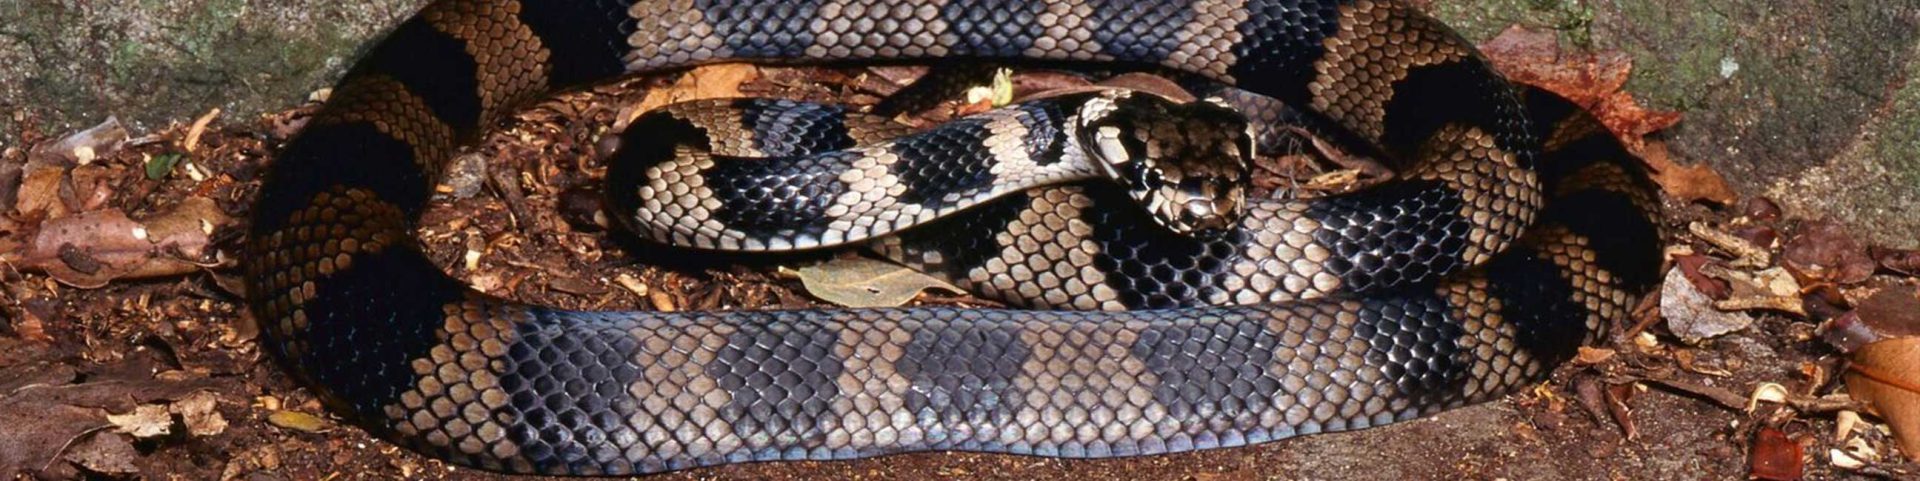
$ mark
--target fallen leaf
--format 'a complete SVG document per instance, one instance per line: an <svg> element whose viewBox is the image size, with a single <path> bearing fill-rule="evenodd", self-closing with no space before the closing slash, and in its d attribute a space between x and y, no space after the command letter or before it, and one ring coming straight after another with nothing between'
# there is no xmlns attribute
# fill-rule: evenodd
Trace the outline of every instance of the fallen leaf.
<svg viewBox="0 0 1920 481"><path fill-rule="evenodd" d="M1863 246L1854 239L1841 224L1824 220L1805 222L1798 226L1785 244L1779 263L1788 269L1805 284L1835 283L1844 285L1857 283L1866 280L1876 270L1876 265Z"/></svg>
<svg viewBox="0 0 1920 481"><path fill-rule="evenodd" d="M1800 444L1781 430L1770 427L1762 427L1756 435L1750 452L1749 477L1753 479L1772 481L1795 481L1802 478L1804 469L1803 450Z"/></svg>
<svg viewBox="0 0 1920 481"><path fill-rule="evenodd" d="M120 176L119 172L99 164L77 166L69 171L66 181L59 194L68 209L73 212L84 212L102 209L112 198Z"/></svg>
<svg viewBox="0 0 1920 481"><path fill-rule="evenodd" d="M1884 268L1891 271L1910 276L1920 275L1920 249L1892 249L1876 247L1869 247L1869 255Z"/></svg>
<svg viewBox="0 0 1920 481"><path fill-rule="evenodd" d="M827 302L846 307L897 307L911 300L924 290L938 288L954 292L962 291L946 282L900 265L863 257L843 257L795 269L807 292Z"/></svg>
<svg viewBox="0 0 1920 481"><path fill-rule="evenodd" d="M1594 115L1634 154L1644 158L1656 151L1665 159L1665 145L1644 139L1648 135L1671 127L1681 121L1680 113L1649 110L1623 89L1633 69L1631 56L1619 51L1575 51L1561 48L1557 34L1554 30L1512 26L1479 48L1498 69L1515 81L1545 89L1566 98ZM1704 166L1688 169L1677 169L1669 162L1664 170L1651 159L1646 160L1658 171L1666 172L1674 181L1687 180L1692 194L1715 194L1711 199L1727 204L1734 200L1730 190L1718 191L1710 186L1718 176ZM1677 196L1691 200L1696 199L1668 189ZM1718 180L1719 187L1724 187L1724 180Z"/></svg>
<svg viewBox="0 0 1920 481"><path fill-rule="evenodd" d="M1912 286L1890 286L1876 292L1861 302L1855 311L1866 325L1886 338L1907 337L1920 337L1920 287Z"/></svg>
<svg viewBox="0 0 1920 481"><path fill-rule="evenodd" d="M556 291L586 297L598 296L607 292L607 288L601 284L571 277L555 277L549 281L548 286Z"/></svg>
<svg viewBox="0 0 1920 481"><path fill-rule="evenodd" d="M1722 310L1739 310L1768 309L1786 312L1802 316L1806 315L1800 295L1801 286L1794 277L1783 268L1775 267L1755 272L1734 270L1709 266L1707 272L1717 278L1725 280L1732 289L1729 298L1713 302L1715 307Z"/></svg>
<svg viewBox="0 0 1920 481"><path fill-rule="evenodd" d="M35 161L58 165L85 165L95 159L109 155L117 151L130 136L117 117L111 116L96 126L70 134L58 141L39 145L29 152L30 162Z"/></svg>
<svg viewBox="0 0 1920 481"><path fill-rule="evenodd" d="M13 321L13 330L15 335L22 339L37 342L49 342L54 339L46 332L46 323L42 317L31 304L15 311L18 315Z"/></svg>
<svg viewBox="0 0 1920 481"><path fill-rule="evenodd" d="M1750 413L1755 411L1762 402L1773 404L1781 404L1786 402L1791 395L1786 386L1776 383L1764 382L1757 385L1747 400L1745 411Z"/></svg>
<svg viewBox="0 0 1920 481"><path fill-rule="evenodd" d="M1731 295L1731 288L1726 281L1707 275L1704 271L1714 258L1698 254L1675 255L1674 260L1675 267L1699 290L1708 297L1714 299L1724 299Z"/></svg>
<svg viewBox="0 0 1920 481"><path fill-rule="evenodd" d="M1844 443L1843 448L1834 448L1829 451L1829 457L1832 465L1843 469L1854 470L1863 468L1872 463L1878 462L1880 457L1877 451L1867 444L1865 440L1860 438L1853 438Z"/></svg>
<svg viewBox="0 0 1920 481"><path fill-rule="evenodd" d="M1629 150L1645 163L1652 172L1652 178L1663 191L1676 198L1689 202L1706 201L1724 205L1733 202L1737 197L1730 184L1717 172L1703 164L1681 165L1675 162L1665 143L1661 141L1643 142L1641 148Z"/></svg>
<svg viewBox="0 0 1920 481"><path fill-rule="evenodd" d="M668 86L649 90L640 102L622 110L616 119L615 130L624 130L627 125L641 114L672 103L706 99L739 97L743 95L739 87L745 83L761 76L759 67L749 63L722 63L696 67L688 71Z"/></svg>
<svg viewBox="0 0 1920 481"><path fill-rule="evenodd" d="M229 424L217 410L217 396L209 391L198 391L169 405L169 411L180 416L192 436L213 436L223 432Z"/></svg>
<svg viewBox="0 0 1920 481"><path fill-rule="evenodd" d="M1771 222L1779 220L1782 216L1783 212L1779 205L1771 199L1759 196L1749 198L1743 203L1741 211L1743 216L1753 221L1764 222Z"/></svg>
<svg viewBox="0 0 1920 481"><path fill-rule="evenodd" d="M1848 439L1860 424L1862 420L1860 416L1856 411L1844 410L1836 414L1836 424L1832 439L1836 442L1840 442Z"/></svg>
<svg viewBox="0 0 1920 481"><path fill-rule="evenodd" d="M146 177L150 180L158 181L166 178L183 157L183 155L178 153L167 153L148 158L144 166Z"/></svg>
<svg viewBox="0 0 1920 481"><path fill-rule="evenodd" d="M108 414L107 421L115 426L117 431L131 435L137 438L148 438L162 436L170 434L173 421L172 415L165 406L157 404L144 404L137 407L131 412L123 414Z"/></svg>
<svg viewBox="0 0 1920 481"><path fill-rule="evenodd" d="M1747 240L1713 227L1703 222L1693 222L1688 225L1689 232L1702 240L1736 257L1729 265L1736 267L1764 267L1772 264L1771 253L1766 249Z"/></svg>
<svg viewBox="0 0 1920 481"><path fill-rule="evenodd" d="M117 210L96 211L50 220L44 223L19 261L24 268L41 271L68 285L84 288L97 288L114 279L158 277L193 272L212 263L208 249L212 229L232 221L211 199L190 196L173 210L144 222L135 222Z"/></svg>
<svg viewBox="0 0 1920 481"><path fill-rule="evenodd" d="M1480 45L1480 49L1501 72L1514 81L1541 87L1568 99L1577 105L1590 109L1608 99L1626 84L1632 68L1631 57L1621 52L1568 52L1560 48L1557 34L1554 30L1533 28L1516 25L1508 28L1494 38Z"/></svg>
<svg viewBox="0 0 1920 481"><path fill-rule="evenodd" d="M278 427L312 433L322 432L328 427L328 423L320 417L301 412L280 410L272 412L267 419L270 424Z"/></svg>
<svg viewBox="0 0 1920 481"><path fill-rule="evenodd" d="M20 217L31 217L52 218L64 216L70 212L60 197L59 193L70 168L62 164L34 161L30 161L23 169L21 184L15 194L14 210Z"/></svg>
<svg viewBox="0 0 1920 481"><path fill-rule="evenodd" d="M1920 462L1920 337L1906 337L1881 341L1866 345L1852 354L1845 380L1852 396L1869 404L1879 416L1887 421L1907 457Z"/></svg>
<svg viewBox="0 0 1920 481"><path fill-rule="evenodd" d="M102 474L123 476L136 474L140 469L133 463L139 456L138 452L126 437L115 433L97 432L89 435L87 439L77 444L62 457L67 460L89 471Z"/></svg>
<svg viewBox="0 0 1920 481"><path fill-rule="evenodd" d="M81 441L88 433L116 427L105 418L111 412L134 413L141 404L149 405L205 389L209 383L206 379L164 380L153 375L154 362L151 357L133 356L112 364L89 364L89 370L83 373L72 366L54 363L29 362L0 367L0 478L11 478L18 473L41 472L49 466L64 466L55 462L69 444Z"/></svg>
<svg viewBox="0 0 1920 481"><path fill-rule="evenodd" d="M1659 306L1661 315L1666 319L1669 330L1687 344L1696 344L1702 341L1746 328L1755 320L1744 313L1722 311L1714 307L1714 301L1696 288L1679 269L1670 270L1661 288Z"/></svg>
<svg viewBox="0 0 1920 481"><path fill-rule="evenodd" d="M1778 239L1778 231L1773 226L1748 224L1734 226L1730 232L1731 235L1758 247L1769 249L1777 245Z"/></svg>
<svg viewBox="0 0 1920 481"><path fill-rule="evenodd" d="M1616 354L1616 350L1601 348L1594 348L1583 346L1578 348L1575 363L1582 365L1595 365L1604 363L1613 358Z"/></svg>

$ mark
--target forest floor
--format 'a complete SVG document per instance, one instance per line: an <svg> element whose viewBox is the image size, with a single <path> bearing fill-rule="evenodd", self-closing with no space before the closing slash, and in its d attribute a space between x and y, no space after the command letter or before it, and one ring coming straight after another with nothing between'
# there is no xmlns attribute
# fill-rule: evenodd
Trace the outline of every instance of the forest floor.
<svg viewBox="0 0 1920 481"><path fill-rule="evenodd" d="M854 461L741 464L673 473L655 479L1723 479L1920 479L1920 466L1903 457L1890 423L1919 422L1861 414L1873 406L1920 405L1913 391L1855 400L1841 379L1881 370L1920 369L1920 360L1883 359L1837 348L1822 326L1846 318L1896 334L1900 323L1920 324L1920 253L1866 245L1816 212L1786 212L1764 199L1731 191L1712 171L1666 160L1657 130L1681 118L1640 109L1617 92L1627 72L1599 57L1554 56L1567 71L1508 72L1585 100L1661 172L1674 272L1632 325L1614 326L1607 339L1558 371L1551 381L1501 401L1386 427L1203 452L1103 460L1073 460L964 453L920 453ZM258 329L242 304L237 255L263 168L318 106L313 103L253 119L224 118L217 112L181 112L182 122L151 132L131 132L112 124L84 132L38 132L32 118L15 118L23 144L0 157L0 317L0 476L174 479L457 479L495 477L413 455L333 417L259 348ZM914 70L730 67L698 69L681 77L634 80L543 100L492 134L442 181L442 200L419 222L418 238L447 272L487 293L564 308L678 310L828 307L780 268L809 264L820 256L753 260L744 264L686 261L611 234L592 192L603 172L601 138L634 112L667 100L746 94L870 104L911 77ZM992 305L964 295L929 290L909 305ZM1057 75L1022 74L1016 83L1023 91L1073 82ZM1543 53L1523 43L1488 50L1515 62Z"/></svg>

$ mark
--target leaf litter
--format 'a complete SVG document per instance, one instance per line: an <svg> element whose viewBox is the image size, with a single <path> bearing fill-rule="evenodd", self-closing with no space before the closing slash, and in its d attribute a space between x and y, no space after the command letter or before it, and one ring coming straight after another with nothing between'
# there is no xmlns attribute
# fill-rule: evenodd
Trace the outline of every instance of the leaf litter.
<svg viewBox="0 0 1920 481"><path fill-rule="evenodd" d="M227 478L262 473L303 480L341 471L440 478L450 471L336 424L317 401L298 388L248 342L221 341L246 322L235 292L214 284L232 271L239 226L270 152L303 124L314 108L310 105L257 119L217 121L214 111L134 141L105 129L36 152L0 156L21 171L17 194L0 229L0 245L34 246L36 263L12 259L0 282L0 388L10 379L41 379L47 387L0 390L0 469L49 476L173 473L198 478ZM1860 418L1861 401L1843 400L1857 369L1799 369L1834 359L1797 347L1817 342L1814 324L1888 316L1867 301L1913 278L1913 251L1842 243L1800 233L1791 212L1759 217L1716 209L1745 205L1717 174L1701 165L1682 165L1648 134L1678 122L1678 116L1642 108L1620 89L1631 68L1619 54L1570 52L1537 37L1487 49L1504 70L1597 108L1606 124L1649 160L1663 190L1677 200L1707 206L1690 214L1747 245L1685 237L1693 265L1677 282L1697 288L1696 311L1704 312L1748 289L1777 298L1832 297L1845 317L1764 308L1740 313L1754 319L1748 327L1699 337L1697 346L1671 343L1677 335L1658 322L1584 355L1551 383L1516 399L1525 422L1513 432L1530 442L1518 456L1546 456L1586 473L1619 472L1635 457L1682 456L1698 448L1704 471L1730 477L1758 474L1744 455L1776 431L1804 449L1804 477L1822 479L1842 473L1914 473L1885 453L1904 453L1880 417ZM824 306L801 293L806 281L770 276L771 266L801 263L747 260L748 267L704 265L648 248L629 253L607 240L590 204L555 210L565 191L597 181L604 127L641 112L636 103L781 92L804 98L870 98L913 77L913 70L757 67L709 66L677 78L629 81L544 101L474 150L490 169L517 175L482 176L493 191L436 205L421 222L422 243L455 276L490 280L488 292L569 308L681 310ZM1073 462L964 454L912 456L865 462L729 466L705 472L738 477L795 479L809 476L916 478L960 471L986 477L1108 476L1113 477L1240 479L1257 475L1252 467L1286 459L1289 442L1255 448L1136 459ZM1595 378L1600 417L1565 416L1568 377ZM169 434L138 441L108 420L142 411L167 414ZM34 242L49 223L97 230L65 253ZM1832 262L1822 248L1863 252L1878 269L1859 281L1858 261ZM103 374L102 368L143 360L162 366L162 375ZM1756 386L1782 385L1781 401L1741 411ZM908 296L907 305L977 303L936 290ZM1072 84L1071 77L1018 72L1012 85ZM1806 435L1835 419L1857 419L1842 437ZM182 261L165 274L129 275L126 265ZM1795 238L1806 238L1808 263L1780 265ZM1812 293L1785 293L1775 285L1782 271ZM1664 441L1690 429L1701 444L1677 448ZM1559 66L1536 74L1510 69L1546 59ZM170 156L175 165L149 178L152 160ZM129 242L134 224L149 231L145 245ZM1475 463L1446 452L1432 464ZM154 225L185 210L189 223ZM1630 425L1638 437L1627 442L1615 427ZM53 386L63 392L60 403L43 398ZM887 278L891 268L871 266L862 269ZM1770 252L1773 263L1737 252ZM509 187L523 190L515 201L498 191ZM112 403L85 403L86 396L106 396ZM50 374L26 375L26 366L40 366ZM1657 298L1643 317L1660 317ZM1364 182L1336 178L1333 189ZM1768 240L1770 232L1788 232L1787 240ZM188 164L203 175L180 175ZM69 147L89 143L92 155ZM1884 366L1878 354L1863 365ZM26 158L44 159L30 170Z"/></svg>

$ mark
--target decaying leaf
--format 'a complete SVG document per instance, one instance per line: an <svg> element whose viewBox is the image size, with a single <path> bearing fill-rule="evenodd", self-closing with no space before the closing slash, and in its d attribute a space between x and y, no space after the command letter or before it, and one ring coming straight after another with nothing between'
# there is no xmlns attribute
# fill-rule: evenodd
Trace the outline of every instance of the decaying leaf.
<svg viewBox="0 0 1920 481"><path fill-rule="evenodd" d="M670 85L649 91L639 103L623 109L617 118L615 129L621 130L636 117L653 109L673 103L705 99L739 97L743 95L739 87L743 84L761 76L759 67L749 63L723 63L697 67L688 71Z"/></svg>
<svg viewBox="0 0 1920 481"><path fill-rule="evenodd" d="M1715 307L1722 310L1740 310L1769 309L1791 313L1802 316L1806 315L1800 296L1801 286L1784 268L1776 267L1754 272L1728 269L1708 266L1707 273L1727 282L1731 289L1729 298L1714 302Z"/></svg>
<svg viewBox="0 0 1920 481"><path fill-rule="evenodd" d="M1876 265L1864 246L1855 240L1842 225L1831 221L1822 220L1805 222L1795 229L1784 246L1779 262L1807 284L1823 283L1852 284L1866 280L1876 270Z"/></svg>
<svg viewBox="0 0 1920 481"><path fill-rule="evenodd" d="M1515 81L1545 88L1569 99L1577 105L1590 108L1607 100L1624 87L1632 69L1631 57L1622 52L1570 52L1560 48L1557 33L1551 29L1531 28L1517 25L1508 28L1493 39L1481 45L1481 49L1502 73Z"/></svg>
<svg viewBox="0 0 1920 481"><path fill-rule="evenodd" d="M1908 337L1881 341L1869 344L1854 352L1846 376L1846 382L1852 396L1870 404L1879 416L1886 420L1900 442L1903 451L1909 459L1920 461L1920 337Z"/></svg>
<svg viewBox="0 0 1920 481"><path fill-rule="evenodd" d="M120 212L112 210L90 212L45 221L19 261L23 267L45 272L65 284L85 288L99 287L114 279L159 277L191 272L209 264L209 240L214 228L228 223L231 219L209 199L195 197L184 200L172 211L143 222L133 221Z"/></svg>
<svg viewBox="0 0 1920 481"><path fill-rule="evenodd" d="M1910 286L1893 286L1879 290L1861 302L1856 311L1863 323L1886 338L1907 337L1920 337L1920 287Z"/></svg>
<svg viewBox="0 0 1920 481"><path fill-rule="evenodd" d="M956 292L961 290L948 283L903 266L863 257L843 257L830 261L798 268L796 272L808 293L833 304L849 307L895 307L905 304L926 289L935 288Z"/></svg>
<svg viewBox="0 0 1920 481"><path fill-rule="evenodd" d="M229 424L217 410L217 397L214 393L207 391L198 391L169 405L169 411L180 416L192 436L208 436L217 435L223 432Z"/></svg>
<svg viewBox="0 0 1920 481"><path fill-rule="evenodd" d="M113 424L118 432L128 434L138 438L151 438L170 434L174 418L165 405L157 404L144 404L137 407L132 411L122 414L109 414L106 419Z"/></svg>
<svg viewBox="0 0 1920 481"><path fill-rule="evenodd" d="M154 364L150 358L141 355L113 364L91 364L86 372L66 364L29 362L0 367L0 478L10 479L20 473L41 472L56 478L71 478L57 473L65 463L57 462L63 453L71 452L69 444L83 442L89 435L114 435L117 426L107 420L110 413L170 418L163 406L158 413L150 407L144 414L139 411L140 405L156 406L206 388L209 383L206 379L167 380L154 375Z"/></svg>
<svg viewBox="0 0 1920 481"><path fill-rule="evenodd" d="M268 417L268 423L278 427L313 433L322 432L328 427L328 423L320 417L301 412L280 410L272 412Z"/></svg>
<svg viewBox="0 0 1920 481"><path fill-rule="evenodd" d="M1591 52L1562 49L1553 30L1513 26L1480 47L1493 64L1511 79L1557 93L1589 111L1616 136L1631 153L1642 158L1653 172L1655 181L1669 194L1688 201L1703 200L1729 205L1737 198L1730 186L1717 172L1704 165L1682 166L1675 162L1663 141L1645 139L1647 135L1669 128L1680 121L1680 113L1648 110L1623 89L1632 71L1631 57L1618 51Z"/></svg>
<svg viewBox="0 0 1920 481"><path fill-rule="evenodd" d="M1659 305L1661 314L1666 320L1669 329L1684 342L1691 344L1746 328L1755 320L1744 313L1723 311L1714 307L1714 301L1696 288L1679 269L1670 270L1661 288Z"/></svg>
<svg viewBox="0 0 1920 481"><path fill-rule="evenodd" d="M1920 276L1920 249L1892 249L1875 247L1869 249L1869 255L1879 263L1885 269L1911 276Z"/></svg>
<svg viewBox="0 0 1920 481"><path fill-rule="evenodd" d="M1682 273L1697 289L1710 298L1718 300L1728 298L1731 294L1731 286L1724 280L1713 277L1707 274L1708 266L1713 265L1714 258L1699 254L1682 254L1673 257L1675 269Z"/></svg>
<svg viewBox="0 0 1920 481"><path fill-rule="evenodd" d="M58 141L37 146L30 153L30 158L36 162L63 163L70 165L84 165L115 152L129 137L128 131L117 118L110 116L101 123L93 127L70 134Z"/></svg>
<svg viewBox="0 0 1920 481"><path fill-rule="evenodd" d="M60 189L66 178L69 167L56 163L30 161L23 168L21 183L15 194L13 209L21 217L57 217L67 215L69 211L59 195Z"/></svg>
<svg viewBox="0 0 1920 481"><path fill-rule="evenodd" d="M1703 222L1693 222L1688 225L1689 232L1717 248L1735 256L1730 265L1734 267L1755 268L1769 266L1772 262L1771 253L1763 247L1731 233L1718 229Z"/></svg>
<svg viewBox="0 0 1920 481"><path fill-rule="evenodd" d="M97 432L87 435L88 439L77 444L65 454L63 458L91 472L103 474L120 476L136 474L139 470L134 461L139 458L138 452L124 435L107 432Z"/></svg>
<svg viewBox="0 0 1920 481"><path fill-rule="evenodd" d="M1804 470L1804 459L1802 446L1783 431L1770 427L1763 427L1755 436L1751 450L1749 469L1750 478L1771 481L1790 481L1802 479Z"/></svg>
<svg viewBox="0 0 1920 481"><path fill-rule="evenodd" d="M1652 172L1652 178L1661 189L1673 197L1688 201L1706 201L1721 204L1731 203L1738 197L1730 185L1718 172L1703 164L1682 165L1675 161L1664 141L1649 141L1631 152L1643 160Z"/></svg>

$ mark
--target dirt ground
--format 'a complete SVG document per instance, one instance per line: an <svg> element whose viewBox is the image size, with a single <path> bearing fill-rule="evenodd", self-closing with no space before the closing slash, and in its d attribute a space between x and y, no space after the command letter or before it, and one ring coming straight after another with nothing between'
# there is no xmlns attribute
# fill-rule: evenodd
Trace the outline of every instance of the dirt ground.
<svg viewBox="0 0 1920 481"><path fill-rule="evenodd" d="M0 226L0 297L0 473L24 478L247 479L490 479L498 476L453 467L406 452L331 417L256 345L257 331L241 303L236 255L263 166L314 109L312 105L248 120L181 111L182 122L154 132L85 136L37 131L32 118L15 118L25 145L0 154L0 200L9 203ZM1674 287L1648 302L1638 325L1615 326L1608 340L1558 371L1553 380L1503 401L1388 427L1204 452L1106 460L1072 460L962 453L924 453L855 461L744 464L678 472L652 479L1583 479L1920 479L1920 465L1904 461L1886 421L1858 414L1868 404L1845 396L1846 354L1827 343L1819 323L1877 306L1880 292L1911 296L1918 255L1867 247L1817 221L1820 212L1784 212L1749 196L1714 200L1706 173L1661 184L1687 194L1668 204L1680 282L1711 300L1745 299L1759 305L1694 313L1703 319L1746 325L1687 342L1698 331L1674 327L1673 312L1692 312ZM568 308L684 310L825 307L775 268L803 264L820 256L695 260L606 233L594 194L605 133L640 105L682 95L760 94L869 103L899 86L900 72L852 69L697 70L690 77L638 80L545 100L496 132L442 183L444 200L421 220L419 237L446 271L489 293ZM1741 286L1769 287L1780 270L1793 274L1796 290L1756 297ZM935 292L921 295L915 305L984 305L979 299ZM1769 260L1755 262L1743 246L1765 250Z"/></svg>

